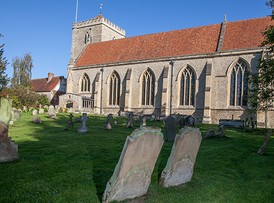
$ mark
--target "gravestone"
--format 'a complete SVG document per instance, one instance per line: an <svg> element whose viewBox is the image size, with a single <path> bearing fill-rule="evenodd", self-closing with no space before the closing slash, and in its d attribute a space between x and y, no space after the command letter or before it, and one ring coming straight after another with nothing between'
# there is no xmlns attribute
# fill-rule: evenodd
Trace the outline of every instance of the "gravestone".
<svg viewBox="0 0 274 203"><path fill-rule="evenodd" d="M154 166L159 154L163 144L163 136L159 129L148 127L143 127L133 131L131 135L127 137L120 158L113 174L109 181L107 183L103 198L103 202L120 201L133 198L142 196L146 194L151 181L151 175L154 169Z"/></svg>
<svg viewBox="0 0 274 203"><path fill-rule="evenodd" d="M9 126L13 125L14 121L14 112L12 108L11 113L11 119L9 123Z"/></svg>
<svg viewBox="0 0 274 203"><path fill-rule="evenodd" d="M8 135L8 126L11 120L12 113L11 115L12 107L12 100L2 97L0 99L0 162L7 162L16 160L19 158L18 151L18 147L11 139Z"/></svg>
<svg viewBox="0 0 274 203"><path fill-rule="evenodd" d="M196 122L194 117L192 115L188 115L190 116L187 116L185 120L186 122L185 121L186 126L194 127L195 123Z"/></svg>
<svg viewBox="0 0 274 203"><path fill-rule="evenodd" d="M19 110L14 110L14 121L20 121L21 119L22 110L18 109Z"/></svg>
<svg viewBox="0 0 274 203"><path fill-rule="evenodd" d="M45 113L43 108L39 109L39 113L38 111L39 114L44 114Z"/></svg>
<svg viewBox="0 0 274 203"><path fill-rule="evenodd" d="M198 128L186 127L179 131L179 132L176 136L167 164L161 175L160 181L160 185L165 187L176 186L190 181L192 177L195 163L197 154L199 150L200 144L202 139L200 130Z"/></svg>
<svg viewBox="0 0 274 203"><path fill-rule="evenodd" d="M112 129L111 122L113 118L113 115L112 114L108 114L107 119L105 123L105 124L104 128L108 130L111 130Z"/></svg>
<svg viewBox="0 0 274 203"><path fill-rule="evenodd" d="M23 106L23 112L28 112L28 108L25 106Z"/></svg>
<svg viewBox="0 0 274 203"><path fill-rule="evenodd" d="M184 116L180 116L178 121L178 125L182 128L185 127L186 123L186 120Z"/></svg>
<svg viewBox="0 0 274 203"><path fill-rule="evenodd" d="M140 119L139 117L140 121L140 127L142 127L146 126L146 117L144 115L140 115Z"/></svg>
<svg viewBox="0 0 274 203"><path fill-rule="evenodd" d="M55 109L53 105L50 105L48 109L48 114L49 118L56 118L56 113Z"/></svg>
<svg viewBox="0 0 274 203"><path fill-rule="evenodd" d="M175 138L176 134L176 128L177 124L176 120L173 116L169 115L165 120L165 124L166 136L168 142L173 142Z"/></svg>
<svg viewBox="0 0 274 203"><path fill-rule="evenodd" d="M40 117L35 117L31 120L36 124L41 124L41 122L42 122Z"/></svg>
<svg viewBox="0 0 274 203"><path fill-rule="evenodd" d="M86 126L87 118L87 113L83 113L83 114L81 118L81 125L79 129L78 127L78 133L86 133L88 130Z"/></svg>
<svg viewBox="0 0 274 203"><path fill-rule="evenodd" d="M245 125L243 120L236 120L224 119L220 119L219 121L219 125L222 125L226 127L232 127L239 128L243 128L244 126Z"/></svg>
<svg viewBox="0 0 274 203"><path fill-rule="evenodd" d="M133 112L129 112L128 114L128 118L126 126L128 128L132 128L133 126L133 115L134 117Z"/></svg>
<svg viewBox="0 0 274 203"><path fill-rule="evenodd" d="M74 117L72 113L70 113L69 118L69 120L67 122L67 128L73 128L74 124L73 121L73 117Z"/></svg>
<svg viewBox="0 0 274 203"><path fill-rule="evenodd" d="M204 137L205 139L216 138L220 138L225 137L225 127L223 125L219 125L218 127L218 131L216 133L213 129L209 129L205 137Z"/></svg>
<svg viewBox="0 0 274 203"><path fill-rule="evenodd" d="M32 116L37 116L38 113L36 109L33 109L32 114Z"/></svg>

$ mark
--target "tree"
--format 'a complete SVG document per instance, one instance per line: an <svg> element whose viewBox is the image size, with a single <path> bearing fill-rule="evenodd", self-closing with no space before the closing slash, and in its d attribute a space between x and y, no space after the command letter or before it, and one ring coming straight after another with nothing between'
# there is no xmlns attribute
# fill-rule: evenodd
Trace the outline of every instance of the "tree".
<svg viewBox="0 0 274 203"><path fill-rule="evenodd" d="M3 55L4 51L4 44L1 44L0 47L0 92L2 91L4 87L6 87L9 81L8 75L4 72L6 72L6 67L8 64L7 60L6 59ZM0 33L0 38L3 37Z"/></svg>
<svg viewBox="0 0 274 203"><path fill-rule="evenodd" d="M265 111L265 127L268 128L268 112L269 108L273 107L274 97L274 26L268 26L263 34L264 36L264 40L261 45L264 49L262 56L259 62L258 73L253 75L251 81L250 102L251 106L257 111ZM266 4L272 9L274 5L274 0L268 0ZM272 13L272 19L274 18L273 11Z"/></svg>
<svg viewBox="0 0 274 203"><path fill-rule="evenodd" d="M17 57L14 59L12 65L13 65L14 73L13 77L11 81L13 87L17 86L30 87L31 83L32 70L33 66L32 58L30 54L25 54L25 55L23 58Z"/></svg>

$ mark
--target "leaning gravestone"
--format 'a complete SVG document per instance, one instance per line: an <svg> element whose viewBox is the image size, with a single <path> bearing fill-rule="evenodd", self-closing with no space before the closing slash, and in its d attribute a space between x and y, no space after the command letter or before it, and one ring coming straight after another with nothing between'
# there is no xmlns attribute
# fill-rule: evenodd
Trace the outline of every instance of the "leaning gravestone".
<svg viewBox="0 0 274 203"><path fill-rule="evenodd" d="M112 176L108 182L105 190L103 198L103 202L120 201L133 198L142 196L146 194L151 181L151 175L153 171L155 163L162 147L163 143L163 136L159 129L148 127L143 127L133 131L131 135L127 137L125 142L124 147L117 165L116 164L115 170Z"/></svg>
<svg viewBox="0 0 274 203"><path fill-rule="evenodd" d="M175 138L176 134L176 128L177 124L176 120L173 116L169 115L165 120L165 124L166 136L168 142L173 142Z"/></svg>
<svg viewBox="0 0 274 203"><path fill-rule="evenodd" d="M81 118L81 125L79 129L78 127L78 133L86 133L88 130L86 126L87 118L87 113L83 113L83 114Z"/></svg>
<svg viewBox="0 0 274 203"><path fill-rule="evenodd" d="M2 97L1 99L0 97L0 162L5 162L17 160L19 158L18 151L18 146L11 141L11 138L8 137L8 126L11 119L12 104L12 100Z"/></svg>
<svg viewBox="0 0 274 203"><path fill-rule="evenodd" d="M200 130L197 128L186 127L181 129L176 136L167 164L161 175L160 181L160 185L165 187L176 186L190 181L192 177L197 154L199 150L200 144L202 139Z"/></svg>

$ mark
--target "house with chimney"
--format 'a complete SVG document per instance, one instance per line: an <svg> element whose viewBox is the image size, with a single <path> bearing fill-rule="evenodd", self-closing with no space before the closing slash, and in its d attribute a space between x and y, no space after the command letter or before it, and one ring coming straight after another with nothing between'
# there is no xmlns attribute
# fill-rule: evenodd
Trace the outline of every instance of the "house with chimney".
<svg viewBox="0 0 274 203"><path fill-rule="evenodd" d="M35 79L31 80L32 90L39 94L47 96L50 102L50 104L55 105L59 105L59 96L65 94L66 92L66 78L65 80L64 76L56 76L52 73L49 72L47 78L43 78Z"/></svg>

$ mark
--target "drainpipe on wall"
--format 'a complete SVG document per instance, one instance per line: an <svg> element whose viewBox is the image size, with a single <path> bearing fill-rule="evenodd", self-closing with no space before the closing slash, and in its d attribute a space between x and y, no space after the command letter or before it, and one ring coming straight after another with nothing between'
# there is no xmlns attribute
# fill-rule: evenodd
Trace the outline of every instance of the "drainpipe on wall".
<svg viewBox="0 0 274 203"><path fill-rule="evenodd" d="M174 62L172 61L169 62L170 68L170 72L171 74L170 81L171 79L170 84L170 116L172 113L172 105L173 91L173 68Z"/></svg>
<svg viewBox="0 0 274 203"><path fill-rule="evenodd" d="M103 89L103 70L104 72L103 68L100 69L101 73L101 84L100 97L101 97L100 100L100 116L102 113L102 101L103 97L102 93Z"/></svg>

